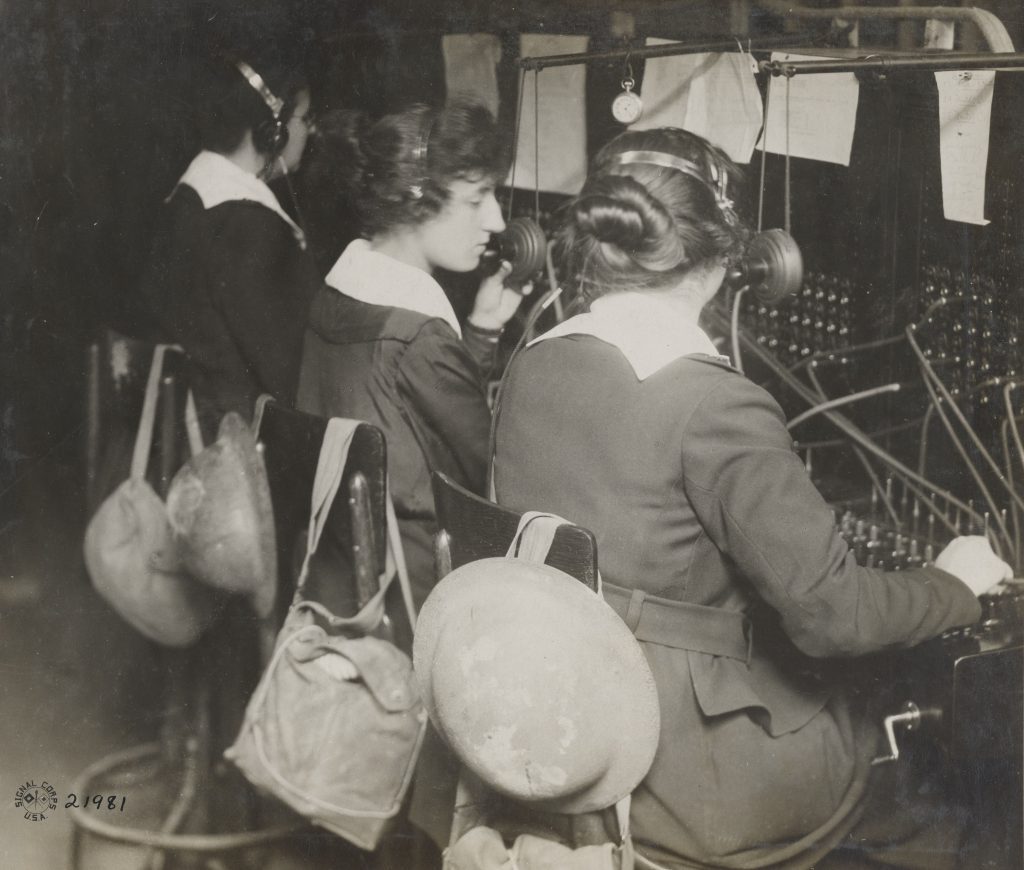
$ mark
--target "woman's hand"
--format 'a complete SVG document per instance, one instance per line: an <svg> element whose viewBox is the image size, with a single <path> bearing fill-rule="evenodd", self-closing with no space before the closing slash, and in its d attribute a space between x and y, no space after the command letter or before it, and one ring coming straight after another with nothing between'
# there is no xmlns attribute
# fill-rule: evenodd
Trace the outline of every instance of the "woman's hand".
<svg viewBox="0 0 1024 870"><path fill-rule="evenodd" d="M1013 579L1013 569L994 553L988 540L982 536L962 536L954 539L945 547L935 560L935 566L952 574L963 582L977 595L985 594L1001 581Z"/></svg>
<svg viewBox="0 0 1024 870"><path fill-rule="evenodd" d="M518 309L524 297L532 293L532 284L528 283L519 288L508 287L504 281L511 271L511 264L503 260L497 272L483 280L476 296L473 309L468 319L471 324L481 329L494 331L502 329Z"/></svg>

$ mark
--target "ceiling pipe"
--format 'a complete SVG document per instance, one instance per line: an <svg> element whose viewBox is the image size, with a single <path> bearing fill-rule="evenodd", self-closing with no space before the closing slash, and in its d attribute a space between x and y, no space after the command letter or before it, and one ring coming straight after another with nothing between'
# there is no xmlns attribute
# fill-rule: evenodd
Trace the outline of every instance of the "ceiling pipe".
<svg viewBox="0 0 1024 870"><path fill-rule="evenodd" d="M885 57L874 54L859 58L839 58L823 60L793 61L770 60L760 62L759 69L774 76L791 77L800 74L815 74L849 72L877 72L883 74L887 72L987 70L1013 71L1024 69L1024 53L976 54L949 52L942 52L908 57Z"/></svg>
<svg viewBox="0 0 1024 870"><path fill-rule="evenodd" d="M523 57L517 63L523 70L538 71L546 68L627 59L655 58L696 53L735 51L740 49L754 51L778 48L793 48L812 45L815 38L810 34L801 33L781 36L748 39L738 36L728 39L697 43L676 42L652 46L642 46L597 52L574 53L558 55Z"/></svg>
<svg viewBox="0 0 1024 870"><path fill-rule="evenodd" d="M987 43L991 53L1013 53L1015 49L1006 27L998 17L989 11L972 7L929 6L925 7L878 7L844 6L825 9L803 7L788 0L758 0L758 5L762 8L773 12L786 19L835 20L860 20L867 19L890 20L939 20L970 23L976 26Z"/></svg>

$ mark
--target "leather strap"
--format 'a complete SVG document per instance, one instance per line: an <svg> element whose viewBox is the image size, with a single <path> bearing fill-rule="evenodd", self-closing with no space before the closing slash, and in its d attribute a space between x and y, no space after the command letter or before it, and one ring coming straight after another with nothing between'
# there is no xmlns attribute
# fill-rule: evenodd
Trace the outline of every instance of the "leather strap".
<svg viewBox="0 0 1024 870"><path fill-rule="evenodd" d="M679 649L727 657L749 663L753 632L750 620L742 613L667 599L647 594L641 590L623 588L604 581L602 590L605 600L618 614L639 640Z"/></svg>

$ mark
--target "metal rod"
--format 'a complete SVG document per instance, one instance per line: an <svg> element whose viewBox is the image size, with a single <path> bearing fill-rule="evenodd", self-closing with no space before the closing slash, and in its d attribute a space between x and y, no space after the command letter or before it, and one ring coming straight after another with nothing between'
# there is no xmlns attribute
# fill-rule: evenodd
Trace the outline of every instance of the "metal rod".
<svg viewBox="0 0 1024 870"><path fill-rule="evenodd" d="M159 448L160 476L157 489L160 496L165 499L179 464L176 411L177 407L177 383L173 374L162 378L159 397L159 407L160 437Z"/></svg>
<svg viewBox="0 0 1024 870"><path fill-rule="evenodd" d="M610 50L601 52L589 52L519 58L518 65L525 70L539 70L549 67L567 66L629 58L650 58L682 55L694 53L735 51L739 47L748 48L752 51L767 50L775 48L792 48L796 45L812 43L815 37L808 33L797 33L784 36L759 38L754 40L739 36L704 43L677 43Z"/></svg>
<svg viewBox="0 0 1024 870"><path fill-rule="evenodd" d="M883 57L872 55L851 60L847 59L796 61L760 61L760 70L775 76L790 77L794 75L866 71L892 72L990 69L1011 70L1024 68L1024 53L986 54L960 54L943 52L941 56Z"/></svg>
<svg viewBox="0 0 1024 870"><path fill-rule="evenodd" d="M809 20L862 20L866 19L891 20L924 20L933 19L971 23L976 26L989 44L989 50L993 52L1012 52L1014 47L1005 26L999 18L989 11L972 7L933 6L927 7L898 6L894 7L844 6L823 9L799 7L785 0L762 0L761 6L784 17Z"/></svg>

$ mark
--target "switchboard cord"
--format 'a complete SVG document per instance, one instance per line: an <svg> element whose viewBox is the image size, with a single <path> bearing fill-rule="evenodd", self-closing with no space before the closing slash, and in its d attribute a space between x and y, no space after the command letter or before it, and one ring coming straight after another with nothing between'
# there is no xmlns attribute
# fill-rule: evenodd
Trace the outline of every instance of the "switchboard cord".
<svg viewBox="0 0 1024 870"><path fill-rule="evenodd" d="M861 448L853 446L854 453L871 480L873 486L894 523L898 528L900 520L889 495L883 487L877 473ZM813 365L808 368L807 374L823 403L827 403L829 399L816 375ZM786 427L791 429L799 423L803 415L799 415L788 423ZM822 410L826 409L824 404L817 406ZM860 394L858 398L867 398L865 394ZM893 385L887 385L883 390Z"/></svg>
<svg viewBox="0 0 1024 870"><path fill-rule="evenodd" d="M1013 485L1013 478L1012 463L1008 441L1008 429L1012 429L1013 438L1017 451L1018 458L1024 470L1024 447L1016 420L1016 416L1009 393L1018 386L1015 382L1010 382L1005 387L1003 393L1007 415L1001 426L1001 437L1008 481ZM1011 513L1014 530L1014 568L1018 568L1020 564L1020 536L1021 532L1020 515L1017 505L1011 502Z"/></svg>
<svg viewBox="0 0 1024 870"><path fill-rule="evenodd" d="M1001 513L975 464L971 460L966 449L940 404L939 393L944 400L1008 494L1019 507L1024 507L1024 502L1008 483L1002 471L960 409L916 341L913 324L906 329L908 341L919 361L925 385L940 417L950 437L990 508L994 519L1006 541L1012 548L1013 543Z"/></svg>
<svg viewBox="0 0 1024 870"><path fill-rule="evenodd" d="M969 517L980 527L983 523L982 517L967 503L918 474L868 437L848 418L833 409L821 414L845 435L862 447L895 473L915 483L919 487L934 494ZM751 354L774 373L782 382L809 404L816 404L816 397L813 391L781 365L775 357L747 336L741 334L741 341L745 343L745 352ZM723 315L718 308L710 307L704 310L718 329L728 329L728 317Z"/></svg>

